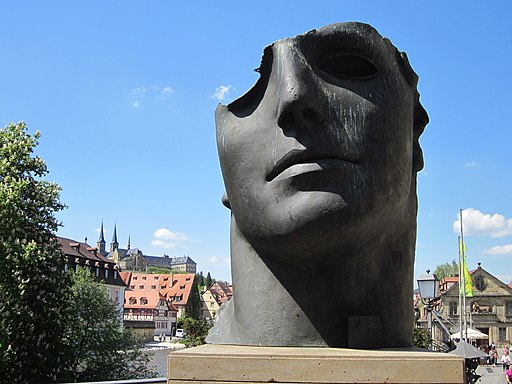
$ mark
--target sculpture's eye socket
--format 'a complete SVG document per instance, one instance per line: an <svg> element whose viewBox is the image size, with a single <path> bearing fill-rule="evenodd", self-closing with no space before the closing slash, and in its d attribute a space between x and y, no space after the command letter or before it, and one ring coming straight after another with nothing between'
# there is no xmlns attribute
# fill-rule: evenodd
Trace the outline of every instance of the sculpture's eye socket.
<svg viewBox="0 0 512 384"><path fill-rule="evenodd" d="M352 80L370 80L378 74L378 70L374 64L367 59L358 55L350 53L342 53L338 54L332 55L322 60L319 64L319 68L323 71L333 76L340 77Z"/></svg>

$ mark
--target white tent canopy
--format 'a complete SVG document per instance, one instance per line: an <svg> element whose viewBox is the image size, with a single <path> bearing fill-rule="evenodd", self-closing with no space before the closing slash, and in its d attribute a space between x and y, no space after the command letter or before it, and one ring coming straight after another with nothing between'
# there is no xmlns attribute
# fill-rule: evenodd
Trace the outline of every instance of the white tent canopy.
<svg viewBox="0 0 512 384"><path fill-rule="evenodd" d="M467 338L471 340L476 340L487 339L490 337L484 333L472 328L468 327L467 330ZM456 332L450 336L450 339L461 339L461 334L460 332ZM465 333L464 331L463 334Z"/></svg>

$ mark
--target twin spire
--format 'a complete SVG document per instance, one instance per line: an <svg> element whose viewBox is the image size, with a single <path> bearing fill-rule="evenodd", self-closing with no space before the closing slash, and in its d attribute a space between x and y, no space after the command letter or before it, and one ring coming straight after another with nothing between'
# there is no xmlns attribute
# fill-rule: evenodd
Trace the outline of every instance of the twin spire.
<svg viewBox="0 0 512 384"><path fill-rule="evenodd" d="M104 231L103 222L102 220L99 237L97 244L97 247L100 253L105 254L106 254L105 250L106 244L106 242L104 238ZM111 244L110 242L110 252L114 252L115 250L119 249L119 244L117 238L117 227L115 223ZM129 234L128 243L128 247L126 248L130 249L131 244L130 243L130 236Z"/></svg>

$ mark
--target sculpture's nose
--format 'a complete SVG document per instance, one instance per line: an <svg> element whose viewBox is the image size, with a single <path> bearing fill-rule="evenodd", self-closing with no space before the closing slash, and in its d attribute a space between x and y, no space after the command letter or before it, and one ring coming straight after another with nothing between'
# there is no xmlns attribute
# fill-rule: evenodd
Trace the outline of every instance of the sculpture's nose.
<svg viewBox="0 0 512 384"><path fill-rule="evenodd" d="M275 60L277 60L276 75L278 84L277 107L277 113L278 125L284 130L294 130L304 126L311 127L324 120L324 113L322 107L322 101L320 85L316 76L300 50L296 47L295 42L286 40L275 43L274 52Z"/></svg>

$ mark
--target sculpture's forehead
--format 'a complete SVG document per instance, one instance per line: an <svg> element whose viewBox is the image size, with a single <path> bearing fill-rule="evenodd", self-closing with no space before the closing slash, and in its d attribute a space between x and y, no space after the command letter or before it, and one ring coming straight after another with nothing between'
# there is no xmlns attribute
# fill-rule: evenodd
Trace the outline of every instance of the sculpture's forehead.
<svg viewBox="0 0 512 384"><path fill-rule="evenodd" d="M386 60L395 60L397 51L388 39L379 34L377 30L368 24L356 22L347 22L331 24L293 37L281 39L266 47L263 54L260 70L263 70L269 67L274 59L274 53L282 47L288 47L296 51L300 51L308 57L313 59L317 54L325 55L333 51L347 51L365 56L372 56ZM284 56L279 59L286 59Z"/></svg>
<svg viewBox="0 0 512 384"><path fill-rule="evenodd" d="M297 36L276 41L274 44L299 42L310 43L317 43L325 40L332 41L336 41L359 42L371 45L380 45L384 39L375 28L365 23L353 22L346 22L344 23L337 23L328 25L321 28L312 30Z"/></svg>

